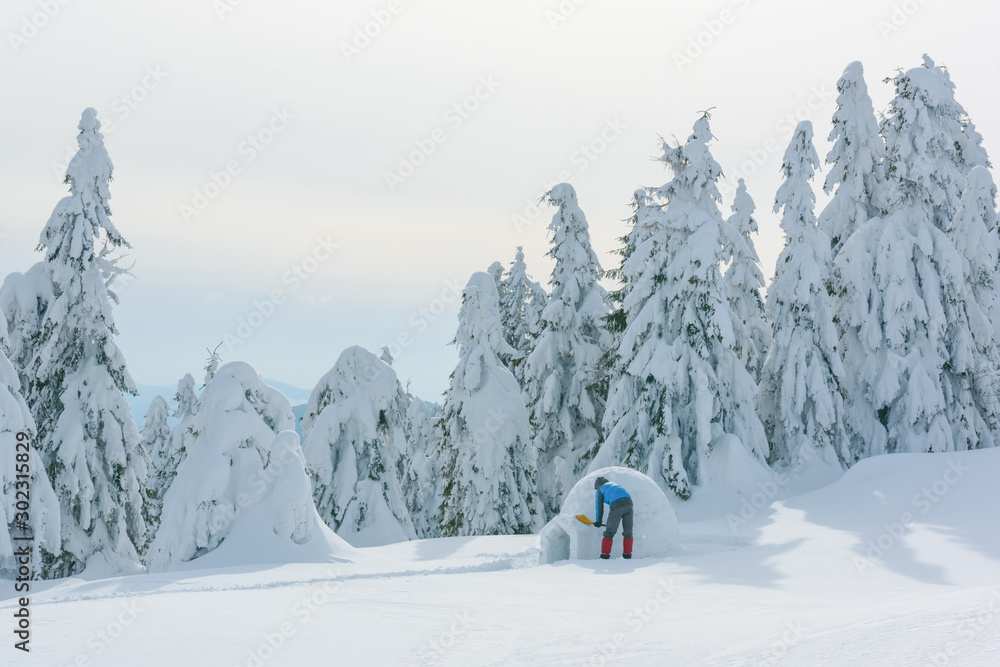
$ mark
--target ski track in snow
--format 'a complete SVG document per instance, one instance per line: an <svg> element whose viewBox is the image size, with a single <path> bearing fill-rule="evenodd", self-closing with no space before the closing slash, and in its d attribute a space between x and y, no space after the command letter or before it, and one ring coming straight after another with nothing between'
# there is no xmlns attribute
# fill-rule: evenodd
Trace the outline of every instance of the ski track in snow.
<svg viewBox="0 0 1000 667"><path fill-rule="evenodd" d="M33 606L39 606L113 599L125 599L184 593L251 591L314 586L321 584L371 580L385 580L412 577L438 576L496 572L537 567L539 548L532 548L519 553L498 554L482 553L467 558L484 560L463 565L352 573L327 577L317 577L305 579L283 579L264 583L224 585L200 585L194 581L172 579L179 573L141 575L144 584L168 586L159 590L128 590L128 578L79 583L75 580L34 593ZM752 541L744 538L720 536L701 536L682 540L676 556L682 558L745 548L751 545ZM117 581L125 590L103 593L57 596L63 586L86 588L92 586L103 588ZM16 594L1 597L0 611L16 608ZM213 577L212 570L183 573L192 579ZM247 575L252 576L258 568L247 568ZM348 563L333 565L343 567ZM317 565L313 567L329 567Z"/></svg>
<svg viewBox="0 0 1000 667"><path fill-rule="evenodd" d="M32 605L37 606L112 599L124 599L183 593L223 592L236 591L256 591L273 589L315 586L320 584L367 580L384 580L411 577L450 575L504 571L521 568L534 567L537 563L537 548L521 554L515 554L498 557L494 554L480 554L487 560L466 565L392 571L364 572L326 577L281 580L256 584L242 584L227 586L199 586L191 582L156 578L160 575L141 575L147 584L166 584L171 587L161 590L141 590L109 593L76 595L33 601ZM202 576L207 578L213 576L212 571L197 571L186 574L192 577ZM104 587L109 583L106 579L95 582L89 582L79 585L84 588L92 585ZM16 604L0 604L0 611L16 608ZM57 587L33 595L55 594L59 591ZM2 598L6 601L16 601L16 595ZM127 579L120 579L123 585L127 583Z"/></svg>

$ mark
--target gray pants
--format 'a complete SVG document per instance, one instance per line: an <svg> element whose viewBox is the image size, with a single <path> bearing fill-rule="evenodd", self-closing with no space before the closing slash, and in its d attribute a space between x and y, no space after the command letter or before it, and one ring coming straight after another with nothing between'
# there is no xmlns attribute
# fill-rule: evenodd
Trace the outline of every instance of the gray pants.
<svg viewBox="0 0 1000 667"><path fill-rule="evenodd" d="M618 529L619 523L621 523L623 530L623 538L629 539L633 538L633 506L631 498L622 498L612 503L605 526L603 537L607 539L613 539Z"/></svg>

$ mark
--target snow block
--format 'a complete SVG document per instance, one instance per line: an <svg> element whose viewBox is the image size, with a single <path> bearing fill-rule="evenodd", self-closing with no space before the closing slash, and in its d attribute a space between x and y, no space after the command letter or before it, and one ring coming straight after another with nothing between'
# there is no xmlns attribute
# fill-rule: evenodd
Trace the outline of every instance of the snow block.
<svg viewBox="0 0 1000 667"><path fill-rule="evenodd" d="M651 478L637 471L621 467L608 467L590 473L577 483L566 497L560 512L540 531L541 543L540 565L548 564L563 560L594 560L600 557L600 545L604 529L580 522L576 517L579 513L595 520L595 479L601 476L624 487L633 499L634 511L634 558L661 557L671 554L678 543L679 533L677 517L665 494ZM619 527L612 553L613 557L620 557L622 549L622 531ZM610 508L605 507L605 519Z"/></svg>

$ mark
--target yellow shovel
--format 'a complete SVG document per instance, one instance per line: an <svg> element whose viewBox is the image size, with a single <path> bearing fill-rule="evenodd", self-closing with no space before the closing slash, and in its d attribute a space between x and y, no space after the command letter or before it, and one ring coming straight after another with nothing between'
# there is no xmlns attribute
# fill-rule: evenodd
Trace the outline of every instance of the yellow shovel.
<svg viewBox="0 0 1000 667"><path fill-rule="evenodd" d="M578 520L585 524L592 525L595 523L586 516L581 514L582 515L575 515Z"/></svg>

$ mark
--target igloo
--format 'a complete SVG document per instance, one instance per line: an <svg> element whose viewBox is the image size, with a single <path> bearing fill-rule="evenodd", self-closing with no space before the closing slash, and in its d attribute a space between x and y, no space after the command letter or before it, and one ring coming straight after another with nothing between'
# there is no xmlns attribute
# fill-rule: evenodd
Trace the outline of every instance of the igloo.
<svg viewBox="0 0 1000 667"><path fill-rule="evenodd" d="M633 558L659 557L671 554L679 541L679 529L676 515L664 493L652 479L637 471L621 467L608 467L590 473L578 482L566 497L559 514L546 524L540 533L541 541L540 564L548 564L563 560L593 560L599 558L601 540L604 529L580 522L575 515L582 514L594 521L595 517L595 495L594 482L597 477L603 476L625 488L633 499L634 509L634 539ZM622 550L622 531L620 526L614 540L612 558L620 558ZM605 506L605 519L609 508Z"/></svg>

